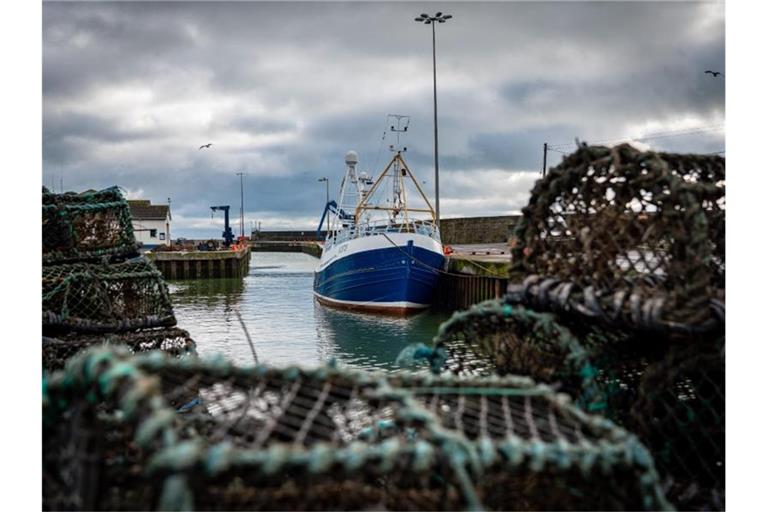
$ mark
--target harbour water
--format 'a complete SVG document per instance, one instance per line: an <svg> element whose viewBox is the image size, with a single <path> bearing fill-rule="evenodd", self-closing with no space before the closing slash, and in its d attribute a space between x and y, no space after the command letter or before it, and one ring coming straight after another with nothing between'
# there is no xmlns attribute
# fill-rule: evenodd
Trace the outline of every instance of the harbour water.
<svg viewBox="0 0 768 512"><path fill-rule="evenodd" d="M428 342L435 334L440 323L449 317L449 313L429 311L405 318L349 312L326 307L315 302L312 291L313 272L318 260L308 255L299 253L252 253L249 273L245 278L175 281L169 283L178 326L187 330L196 341L201 356L220 353L239 364L253 364L253 358L245 333L236 315L238 311L253 342L260 362L281 365L291 364L318 365L334 358L340 366L367 369L395 369L395 359L402 348L411 342Z"/></svg>

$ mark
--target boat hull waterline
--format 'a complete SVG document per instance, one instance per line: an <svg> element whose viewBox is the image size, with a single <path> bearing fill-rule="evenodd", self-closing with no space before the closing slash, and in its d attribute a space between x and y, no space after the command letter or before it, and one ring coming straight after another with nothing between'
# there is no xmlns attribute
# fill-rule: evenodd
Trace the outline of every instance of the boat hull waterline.
<svg viewBox="0 0 768 512"><path fill-rule="evenodd" d="M406 314L420 311L429 307L439 274L444 269L445 259L441 245L430 237L416 233L390 233L378 234L353 239L335 246L328 253L324 253L315 275L314 288L315 297L323 304L335 307L362 311L395 314Z"/></svg>

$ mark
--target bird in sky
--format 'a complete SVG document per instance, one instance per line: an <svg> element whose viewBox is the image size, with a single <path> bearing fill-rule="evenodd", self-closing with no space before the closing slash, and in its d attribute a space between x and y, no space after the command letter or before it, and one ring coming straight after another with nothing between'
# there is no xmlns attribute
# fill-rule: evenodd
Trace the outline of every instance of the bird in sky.
<svg viewBox="0 0 768 512"><path fill-rule="evenodd" d="M712 74L713 77L716 77L722 74L721 72L711 71L712 70L709 70L705 71L705 74L710 73L708 74Z"/></svg>
<svg viewBox="0 0 768 512"><path fill-rule="evenodd" d="M209 148L214 144L212 143L207 143L209 144L202 145L199 147L199 151L200 150L204 148Z"/></svg>

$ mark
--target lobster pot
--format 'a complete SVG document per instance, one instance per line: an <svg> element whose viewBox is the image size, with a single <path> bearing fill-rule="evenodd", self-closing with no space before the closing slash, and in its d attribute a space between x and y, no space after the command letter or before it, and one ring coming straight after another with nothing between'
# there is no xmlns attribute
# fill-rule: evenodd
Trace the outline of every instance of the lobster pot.
<svg viewBox="0 0 768 512"><path fill-rule="evenodd" d="M138 247L134 237L129 206L116 186L98 192L78 194L74 193L56 194L44 192L42 201L43 231L43 261L45 265L71 262L100 260L104 258L119 259L137 255Z"/></svg>
<svg viewBox="0 0 768 512"><path fill-rule="evenodd" d="M64 330L76 330L80 332L118 332L152 327L173 326L176 322L167 288L158 270L145 259L114 264L89 264L85 263L67 264L43 267L43 329Z"/></svg>
<svg viewBox="0 0 768 512"><path fill-rule="evenodd" d="M668 498L680 509L723 509L725 501L725 371L722 330L686 339L675 336L606 328L598 323L538 312L499 300L484 302L456 314L440 327L432 352L426 351L435 371L447 370L452 373L467 376L514 373L555 385L586 411L600 414L638 435L653 455Z"/></svg>
<svg viewBox="0 0 768 512"><path fill-rule="evenodd" d="M653 508L664 509L670 507L659 486L651 456L637 439L608 420L586 414L562 394L556 394L548 387L518 376L460 379L404 373L390 377L390 384L411 392L418 403L430 412L442 428L468 439L482 459L482 475L476 480L476 490L483 507L495 510L639 510Z"/></svg>
<svg viewBox="0 0 768 512"><path fill-rule="evenodd" d="M649 453L634 436L602 418L589 416L549 388L520 377L462 380L416 375L390 375L325 368L309 370L260 366L240 369L223 360L175 359L161 353L137 354L101 347L82 353L44 382L44 506L94 508L231 510L362 509L426 510L493 509L549 510L554 509L668 509Z"/></svg>
<svg viewBox="0 0 768 512"><path fill-rule="evenodd" d="M666 163L670 171L684 180L687 184L691 184L691 191L700 203L708 221L708 229L712 255L710 265L713 276L713 281L718 290L723 291L725 286L725 158L717 155L687 155L668 153L659 153L660 158Z"/></svg>
<svg viewBox="0 0 768 512"><path fill-rule="evenodd" d="M535 306L543 310L565 312L575 311L607 323L648 330L663 329L696 328L712 319L708 303L719 294L719 286L724 276L724 160L720 157L691 157L638 151L627 144L612 148L582 146L537 183L513 235L511 292L518 294L524 279L538 279L543 288ZM676 172L670 168L670 161L675 164Z"/></svg>
<svg viewBox="0 0 768 512"><path fill-rule="evenodd" d="M668 352L662 359L649 365L639 381L637 399L632 405L626 425L640 436L653 452L669 495L681 510L725 510L725 368L724 337L712 342L676 347Z"/></svg>
<svg viewBox="0 0 768 512"><path fill-rule="evenodd" d="M525 375L539 382L553 384L573 398L580 407L591 412L598 412L620 423L629 413L629 406L637 395L638 380L651 360L662 357L668 346L650 339L641 340L625 332L603 328L598 325L581 322L577 324L563 323L562 319L550 313L542 313L500 300L490 300L475 305L465 311L455 313L448 321L442 324L433 342L434 348L428 350L434 373L446 371L459 376ZM406 349L398 362L405 365L415 365L417 361L406 358L411 351Z"/></svg>
<svg viewBox="0 0 768 512"><path fill-rule="evenodd" d="M72 333L54 338L44 337L42 347L42 365L45 370L50 371L58 370L64 367L66 360L88 347L103 345L124 345L133 353L144 352L154 350L161 350L175 357L197 356L196 344L187 331L175 327L148 329L132 332L96 334L87 335Z"/></svg>

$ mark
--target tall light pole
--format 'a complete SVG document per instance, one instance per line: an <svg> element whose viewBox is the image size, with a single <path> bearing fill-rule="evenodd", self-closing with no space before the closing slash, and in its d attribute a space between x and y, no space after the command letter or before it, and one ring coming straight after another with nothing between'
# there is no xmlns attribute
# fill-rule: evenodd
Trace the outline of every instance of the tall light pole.
<svg viewBox="0 0 768 512"><path fill-rule="evenodd" d="M434 149L435 171L435 198L436 220L438 230L440 226L439 186L438 138L437 109L436 80L436 64L435 23L444 23L453 16L438 11L433 17L426 14L422 14L414 20L432 26L433 60L433 95L434 127Z"/></svg>
<svg viewBox="0 0 768 512"><path fill-rule="evenodd" d="M240 177L241 200L240 211L240 225L241 237L244 237L244 207L243 184L243 177L246 173L240 172L235 174Z"/></svg>
<svg viewBox="0 0 768 512"><path fill-rule="evenodd" d="M326 184L326 209L329 202L329 180L327 177L323 177L318 179L318 182L325 182ZM326 231L326 236L330 229L330 217L326 215L327 226Z"/></svg>
<svg viewBox="0 0 768 512"><path fill-rule="evenodd" d="M168 244L166 245L173 245L171 239L170 223L166 223L166 235L168 240ZM168 196L167 200L169 212L168 211L168 215L172 220L171 207L171 198L169 197Z"/></svg>

